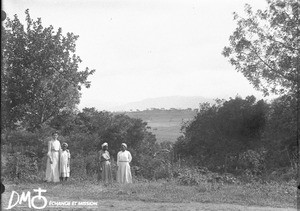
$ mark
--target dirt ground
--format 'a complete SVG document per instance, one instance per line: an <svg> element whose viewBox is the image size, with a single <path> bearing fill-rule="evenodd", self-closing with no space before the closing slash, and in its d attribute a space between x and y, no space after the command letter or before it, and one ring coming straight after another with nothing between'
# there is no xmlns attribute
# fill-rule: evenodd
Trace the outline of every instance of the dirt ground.
<svg viewBox="0 0 300 211"><path fill-rule="evenodd" d="M245 211L249 210L254 211L284 211L291 211L297 209L291 208L278 208L270 207L246 206L230 204L223 204L201 203L194 203L196 202L188 203L156 203L137 201L120 201L111 200L107 201L98 201L98 210L126 210L130 211L137 210L135 211L144 210L148 210L152 211L157 210L188 210L221 211L229 210L232 211Z"/></svg>
<svg viewBox="0 0 300 211"><path fill-rule="evenodd" d="M47 197L48 202L46 207L40 210L46 211L49 210L62 211L73 210L77 211L82 210L105 211L114 211L112 210L121 211L155 211L159 210L170 211L175 211L179 210L186 211L192 210L207 211L248 211L278 211L282 210L287 211L296 211L296 208L285 208L271 207L272 205L264 207L255 205L251 206L245 206L236 204L222 203L208 203L192 202L180 203L158 202L153 202L146 200L138 200L132 199L128 201L124 200L110 198L105 200L97 197L92 201L91 200L92 197L85 195L86 200L82 199L82 195L78 195L78 193L72 193L69 191L76 191L77 189L72 188L68 191L61 191L61 189L57 192L56 188L63 188L63 186L50 186L44 189L49 189L49 194ZM11 194L14 189L20 193L32 188L27 188L25 190L21 187L16 188L11 186L7 186L7 191L2 194L1 206L2 210L7 210L9 199L10 201ZM64 201L75 202L73 201L82 202L93 202L97 205L89 206L75 206L51 205L50 201L55 202L60 202ZM22 211L29 210L34 210L29 208L28 207L28 202L24 197L22 203L15 204L15 203L17 196L14 196L13 204L17 205L10 210ZM35 200L37 206L44 201ZM61 194L51 195L56 192ZM20 195L19 202L22 200ZM65 186L64 189L67 189Z"/></svg>
<svg viewBox="0 0 300 211"><path fill-rule="evenodd" d="M160 210L169 211L201 211L295 211L298 209L292 208L281 208L269 207L251 206L247 206L232 204L224 204L202 203L193 202L189 203L160 203L137 201L130 201L108 200L104 200L102 201L98 201L98 206L86 207L87 206L67 207L60 207L62 206L54 207L50 207L48 206L42 210L46 211L47 210L53 210L57 211L72 210L77 211L81 210L104 211L115 211L113 210L120 211L156 211ZM17 205L12 210L32 210L25 206L21 206ZM6 210L7 207L3 204L4 205L1 210Z"/></svg>

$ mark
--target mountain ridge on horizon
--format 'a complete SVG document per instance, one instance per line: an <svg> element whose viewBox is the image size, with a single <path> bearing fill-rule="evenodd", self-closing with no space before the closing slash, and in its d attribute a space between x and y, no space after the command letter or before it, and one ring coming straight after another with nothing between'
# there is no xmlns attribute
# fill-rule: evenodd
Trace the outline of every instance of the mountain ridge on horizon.
<svg viewBox="0 0 300 211"><path fill-rule="evenodd" d="M148 98L138 101L131 102L111 107L111 110L120 111L140 110L144 110L153 108L160 109L162 108L167 109L174 108L178 109L182 109L193 108L191 109L199 108L199 104L204 102L215 103L214 99L200 96L182 96L176 95L178 96L170 96L160 97Z"/></svg>

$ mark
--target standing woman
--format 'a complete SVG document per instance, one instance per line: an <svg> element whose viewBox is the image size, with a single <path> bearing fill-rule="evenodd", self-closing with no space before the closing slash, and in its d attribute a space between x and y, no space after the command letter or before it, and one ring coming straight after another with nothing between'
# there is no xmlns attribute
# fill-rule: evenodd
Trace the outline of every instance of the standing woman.
<svg viewBox="0 0 300 211"><path fill-rule="evenodd" d="M108 145L107 143L103 143L102 146L102 150L99 151L99 155L100 169L102 181L106 184L108 183L112 183L112 175L110 159L110 155L108 151Z"/></svg>
<svg viewBox="0 0 300 211"><path fill-rule="evenodd" d="M58 134L59 133L56 132L52 133L52 138L48 143L48 150L47 157L48 155L46 170L46 181L49 182L59 182L60 180L59 166L59 162L61 147L60 143L57 138L58 138Z"/></svg>
<svg viewBox="0 0 300 211"><path fill-rule="evenodd" d="M124 184L127 183L132 183L132 177L129 163L131 162L132 158L131 154L130 152L125 149L127 149L127 145L124 143L122 143L121 146L121 150L117 155L117 164L118 168L117 175L117 182L120 183Z"/></svg>

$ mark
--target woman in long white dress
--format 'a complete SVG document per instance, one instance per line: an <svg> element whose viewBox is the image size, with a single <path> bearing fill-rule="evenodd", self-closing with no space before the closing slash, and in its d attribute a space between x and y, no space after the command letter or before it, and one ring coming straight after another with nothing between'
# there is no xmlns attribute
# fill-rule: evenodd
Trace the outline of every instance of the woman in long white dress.
<svg viewBox="0 0 300 211"><path fill-rule="evenodd" d="M131 183L132 183L132 177L129 163L131 162L132 158L131 154L130 152L125 149L127 149L127 145L124 143L123 142L121 146L122 150L117 154L117 164L118 168L117 175L117 182L122 184Z"/></svg>
<svg viewBox="0 0 300 211"><path fill-rule="evenodd" d="M49 182L59 182L60 180L59 166L59 162L61 147L60 143L57 138L58 138L58 134L59 133L55 132L52 134L52 138L48 143L48 150L47 157L48 155L46 170L46 181Z"/></svg>

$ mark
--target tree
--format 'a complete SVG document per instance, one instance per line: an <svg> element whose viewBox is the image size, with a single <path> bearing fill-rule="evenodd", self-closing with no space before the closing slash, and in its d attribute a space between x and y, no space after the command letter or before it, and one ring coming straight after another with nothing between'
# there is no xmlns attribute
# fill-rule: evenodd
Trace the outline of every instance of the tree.
<svg viewBox="0 0 300 211"><path fill-rule="evenodd" d="M266 123L268 108L267 104L262 100L256 102L255 96L249 96L244 99L238 97L225 101L217 100L217 103L213 105L206 103L200 105L200 110L194 120L183 126L182 130L184 135L179 138L175 145L175 152L182 157L187 157L192 156L200 165L204 165L211 168L215 168L218 166L226 165L226 158L232 155L236 156L249 149L257 149L263 146L262 137Z"/></svg>
<svg viewBox="0 0 300 211"><path fill-rule="evenodd" d="M300 11L300 2L297 0L268 0L268 9L263 11L258 9L254 14L250 5L245 5L245 10L247 17L243 18L234 13L234 18L237 22L237 27L234 32L230 37L230 45L223 50L223 55L229 58L230 63L248 79L253 84L255 88L262 91L266 95L271 93L280 94L295 94L299 91L300 39L300 21L299 17Z"/></svg>
<svg viewBox="0 0 300 211"><path fill-rule="evenodd" d="M297 116L295 115L297 106L297 100L289 96L285 95L273 100L270 106L270 111L268 117L268 121L264 136L265 145L268 150L268 156L269 162L267 162L268 166L277 167L285 167L290 165L290 167L295 168L294 164L297 163L298 148L297 143L297 130L299 126L297 124Z"/></svg>
<svg viewBox="0 0 300 211"><path fill-rule="evenodd" d="M79 71L80 57L75 54L77 36L72 33L68 33L64 36L60 27L55 33L53 26L43 27L40 17L35 21L30 18L29 10L26 10L26 27L22 24L16 14L12 20L8 18L5 27L2 56L4 64L1 73L2 78L1 89L2 98L1 101L2 128L14 128L17 123L22 123L25 128L31 130L37 129L64 110L73 110L79 102L81 96L80 91L82 86L90 87L90 83L87 79L89 75L93 74L95 70L90 70L87 67L84 71Z"/></svg>

